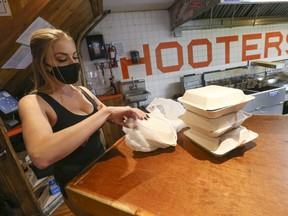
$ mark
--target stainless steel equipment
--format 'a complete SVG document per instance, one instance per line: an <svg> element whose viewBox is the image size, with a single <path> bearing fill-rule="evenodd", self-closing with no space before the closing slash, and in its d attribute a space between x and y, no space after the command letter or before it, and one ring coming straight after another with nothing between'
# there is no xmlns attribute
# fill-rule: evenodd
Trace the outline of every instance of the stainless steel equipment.
<svg viewBox="0 0 288 216"><path fill-rule="evenodd" d="M136 103L138 108L141 101L146 101L151 93L146 90L146 86L145 81L144 79L134 80L133 77L131 81L121 82L121 89L125 100L127 105L135 106L132 104Z"/></svg>
<svg viewBox="0 0 288 216"><path fill-rule="evenodd" d="M260 81L255 78L255 74L250 74L246 67L223 71L216 71L204 73L203 75L188 75L181 78L182 95L186 90L200 87L210 85L218 85L241 89L243 90L245 94L250 94L256 97L255 99L247 104L242 110L255 114L277 114L281 115L283 112L283 106L285 99L286 87L278 86L277 83L270 85L266 82ZM267 73L263 75L267 76ZM270 76L273 74L268 74Z"/></svg>
<svg viewBox="0 0 288 216"><path fill-rule="evenodd" d="M285 87L269 86L265 86L265 87L253 89L247 89L243 90L245 94L249 94L254 96L256 98L255 99L248 103L242 110L246 111L253 114L277 114L281 115L283 112L283 105L285 101L285 97L286 89Z"/></svg>
<svg viewBox="0 0 288 216"><path fill-rule="evenodd" d="M282 87L285 88L286 92L285 97L283 108L283 114L288 114L288 80L284 79L286 80L281 80L276 83L276 84L278 87Z"/></svg>
<svg viewBox="0 0 288 216"><path fill-rule="evenodd" d="M180 78L181 89L181 93L184 94L186 90L202 87L203 86L202 75L192 74L188 75L184 75L184 76Z"/></svg>

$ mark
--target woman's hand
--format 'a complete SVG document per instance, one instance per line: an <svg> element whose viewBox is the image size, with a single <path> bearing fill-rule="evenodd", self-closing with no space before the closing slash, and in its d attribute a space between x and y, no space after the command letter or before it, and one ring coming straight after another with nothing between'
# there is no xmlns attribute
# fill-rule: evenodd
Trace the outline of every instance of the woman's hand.
<svg viewBox="0 0 288 216"><path fill-rule="evenodd" d="M131 126L128 122L129 119L137 120L138 119L144 120L142 119L147 119L148 117L147 113L144 112L137 108L133 108L129 106L120 106L116 107L107 107L107 110L108 108L111 114L107 119L119 125L126 127L131 127ZM132 126L133 128L133 125Z"/></svg>

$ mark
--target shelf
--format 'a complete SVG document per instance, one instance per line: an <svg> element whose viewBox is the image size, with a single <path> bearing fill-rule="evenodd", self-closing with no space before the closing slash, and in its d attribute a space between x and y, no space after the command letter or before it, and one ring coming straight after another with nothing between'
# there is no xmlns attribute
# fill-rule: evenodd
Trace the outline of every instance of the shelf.
<svg viewBox="0 0 288 216"><path fill-rule="evenodd" d="M43 210L44 215L51 215L64 201L63 197L61 193L57 193L59 194L52 195L51 194L49 198L48 199L48 200L42 210Z"/></svg>
<svg viewBox="0 0 288 216"><path fill-rule="evenodd" d="M48 183L48 181L49 177L43 177L45 178L38 179L33 187L33 189L34 193L37 189L43 185L43 183Z"/></svg>
<svg viewBox="0 0 288 216"><path fill-rule="evenodd" d="M7 132L7 136L10 137L11 137L17 134L22 133L22 127L20 123L18 126L17 124L17 126L13 128L8 131Z"/></svg>

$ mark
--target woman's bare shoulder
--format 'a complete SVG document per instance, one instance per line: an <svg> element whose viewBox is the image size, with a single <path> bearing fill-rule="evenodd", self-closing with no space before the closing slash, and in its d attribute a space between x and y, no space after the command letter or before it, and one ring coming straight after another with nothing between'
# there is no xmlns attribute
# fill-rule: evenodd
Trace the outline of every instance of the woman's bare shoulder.
<svg viewBox="0 0 288 216"><path fill-rule="evenodd" d="M36 97L38 96L35 94L29 94L27 95L26 95L20 99L19 104L19 105L27 103L32 102L37 99Z"/></svg>
<svg viewBox="0 0 288 216"><path fill-rule="evenodd" d="M43 97L41 97L36 94L29 94L27 95L26 95L20 99L19 104L18 103L19 109L20 109L24 107L39 107L39 106L34 106L36 105L40 105L40 108L42 104L43 106L45 103L43 99L41 98Z"/></svg>
<svg viewBox="0 0 288 216"><path fill-rule="evenodd" d="M26 95L20 99L19 103L20 105L24 103L25 105L25 103L29 103L36 102L38 99L39 101L39 96L36 94L30 94Z"/></svg>

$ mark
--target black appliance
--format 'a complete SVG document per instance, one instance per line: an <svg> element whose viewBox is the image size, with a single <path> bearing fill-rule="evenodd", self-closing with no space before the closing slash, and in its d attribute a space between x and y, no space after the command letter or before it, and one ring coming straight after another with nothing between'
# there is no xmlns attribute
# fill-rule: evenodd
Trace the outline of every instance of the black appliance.
<svg viewBox="0 0 288 216"><path fill-rule="evenodd" d="M134 50L130 51L130 53L131 59L134 64L136 64L140 62L140 56L138 51Z"/></svg>
<svg viewBox="0 0 288 216"><path fill-rule="evenodd" d="M11 128L19 124L19 122L16 116L18 116L18 100L9 93L8 91L4 90L0 90L0 115L3 119L6 125L7 126Z"/></svg>
<svg viewBox="0 0 288 216"><path fill-rule="evenodd" d="M105 59L108 57L103 37L104 36L100 34L98 35L92 35L86 36L86 40L88 48L90 59L91 60L101 59Z"/></svg>

